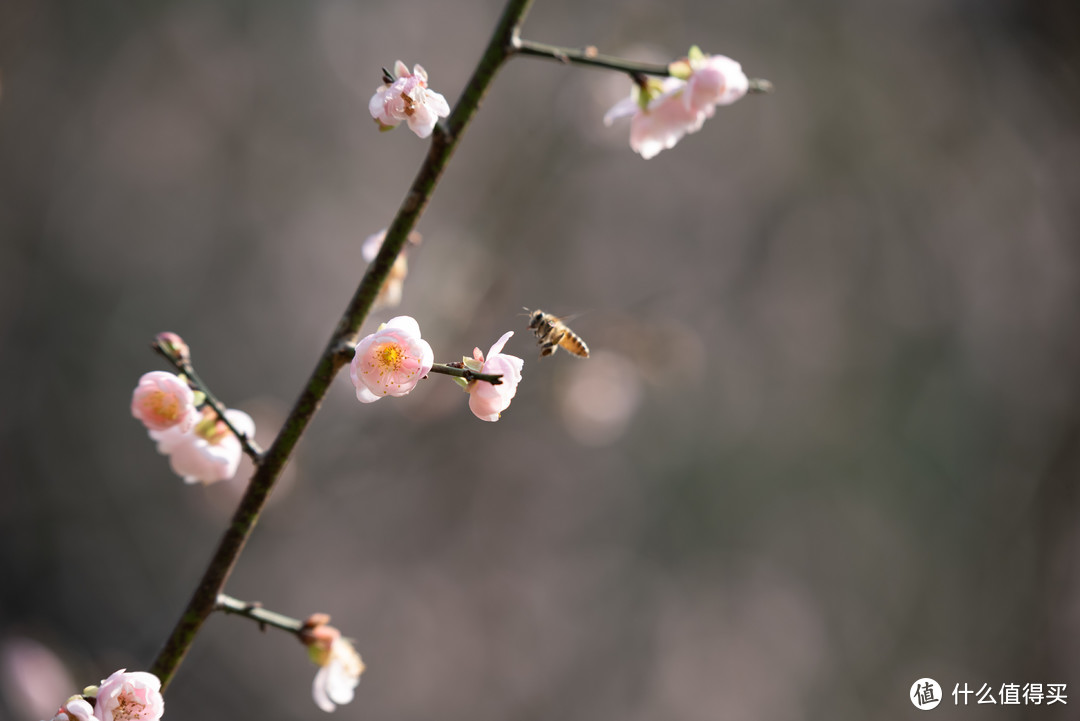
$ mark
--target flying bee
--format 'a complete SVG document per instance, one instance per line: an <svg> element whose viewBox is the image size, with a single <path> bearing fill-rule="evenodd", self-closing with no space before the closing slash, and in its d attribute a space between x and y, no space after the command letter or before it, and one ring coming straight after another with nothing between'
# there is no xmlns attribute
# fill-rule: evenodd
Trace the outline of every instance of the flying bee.
<svg viewBox="0 0 1080 721"><path fill-rule="evenodd" d="M530 311L526 307L526 311L530 316L528 328L534 331L541 347L540 358L551 355L560 347L577 356L583 358L589 358L589 351L586 343L559 318L541 310Z"/></svg>

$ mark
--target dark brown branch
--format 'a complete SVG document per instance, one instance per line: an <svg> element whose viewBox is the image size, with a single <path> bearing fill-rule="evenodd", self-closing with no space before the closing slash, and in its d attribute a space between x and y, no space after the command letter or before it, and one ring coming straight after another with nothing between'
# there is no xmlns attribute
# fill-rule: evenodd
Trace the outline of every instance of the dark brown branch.
<svg viewBox="0 0 1080 721"><path fill-rule="evenodd" d="M449 118L436 127L428 153L388 230L378 255L370 265L317 362L315 368L273 443L263 456L234 515L190 600L150 668L161 679L163 691L168 686L206 619L211 614L276 482L305 430L320 406L336 374L345 363L341 348L355 343L361 326L391 268L428 201L464 130L474 115L498 70L513 52L513 40L533 0L508 0L487 47Z"/></svg>

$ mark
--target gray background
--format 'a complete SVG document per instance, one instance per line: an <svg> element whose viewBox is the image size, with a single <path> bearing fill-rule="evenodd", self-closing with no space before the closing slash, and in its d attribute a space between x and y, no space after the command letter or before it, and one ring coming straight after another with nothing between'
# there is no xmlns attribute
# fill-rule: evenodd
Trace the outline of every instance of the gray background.
<svg viewBox="0 0 1080 721"><path fill-rule="evenodd" d="M365 331L398 312L415 316L442 362L517 330L507 350L527 359L518 397L497 425L475 420L455 384L434 376L407 398L360 406L340 375L229 584L231 594L297 617L324 610L355 641L370 668L342 719L911 719L908 687L924 675L943 684L1066 683L1079 695L1076 488L1080 394L1077 345L1080 17L1068 1L580 2L537 0L524 36L643 59L673 60L695 43L775 82L778 92L721 109L700 132L648 162L628 150L628 127L603 128L602 113L630 87L621 75L520 58L502 70L428 208L401 309L375 313ZM361 240L389 223L427 147L407 130L378 134L366 108L384 65L423 63L435 89L455 101L501 8L500 2L63 2L10 0L0 7L0 603L0 717L39 719L13 680L21 639L36 639L60 655L77 686L46 689L47 706L118 668L147 667L194 586L243 483L185 488L127 410L139 375L164 366L146 347L156 332L172 329L191 343L197 368L223 400L254 415L264 443L297 394L363 270ZM309 695L314 668L294 639L235 618L212 617L167 695L168 719L322 718ZM570 314L595 357L537 359L520 307ZM954 707L949 695L934 717L1057 719L1073 708Z"/></svg>

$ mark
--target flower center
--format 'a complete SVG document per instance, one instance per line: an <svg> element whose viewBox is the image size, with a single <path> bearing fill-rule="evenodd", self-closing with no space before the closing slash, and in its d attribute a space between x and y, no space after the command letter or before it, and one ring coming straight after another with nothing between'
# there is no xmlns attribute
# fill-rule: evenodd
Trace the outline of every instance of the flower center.
<svg viewBox="0 0 1080 721"><path fill-rule="evenodd" d="M141 719L146 706L131 695L129 694L122 694L117 699L118 705L113 714L114 721L125 721Z"/></svg>
<svg viewBox="0 0 1080 721"><path fill-rule="evenodd" d="M230 433L225 423L219 419L211 409L208 407L203 409L203 415L196 425L194 430L195 434L204 439L211 445L216 445Z"/></svg>
<svg viewBox="0 0 1080 721"><path fill-rule="evenodd" d="M152 394L149 404L155 415L159 417L172 420L176 418L179 412L179 402L175 395L164 391L157 391Z"/></svg>
<svg viewBox="0 0 1080 721"><path fill-rule="evenodd" d="M380 364L385 370L396 371L400 369L406 355L404 349L396 343L386 343L379 348L376 354L376 358Z"/></svg>

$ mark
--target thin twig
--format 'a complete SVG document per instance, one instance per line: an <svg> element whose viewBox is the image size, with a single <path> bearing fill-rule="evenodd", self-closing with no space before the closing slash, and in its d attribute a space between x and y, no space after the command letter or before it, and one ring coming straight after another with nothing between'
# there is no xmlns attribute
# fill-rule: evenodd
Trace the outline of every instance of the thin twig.
<svg viewBox="0 0 1080 721"><path fill-rule="evenodd" d="M577 64L625 72L632 76L649 75L668 77L671 73L668 65L633 61L618 57L599 54L594 46L583 49L557 46L528 40L518 37L514 37L514 47L516 54L552 59L564 64ZM758 78L750 78L748 92L755 93L768 93L773 91L773 86L770 81Z"/></svg>
<svg viewBox="0 0 1080 721"><path fill-rule="evenodd" d="M487 382L493 385L501 385L502 374L485 374L476 372L464 367L459 363L450 363L448 364L434 364L431 369L431 372L462 378L469 381L482 381Z"/></svg>
<svg viewBox="0 0 1080 721"><path fill-rule="evenodd" d="M475 380L488 382L494 385L501 385L502 374L483 374L467 368L460 362L452 362L445 364L433 364L429 372L463 378L469 381ZM346 363L351 362L355 356L355 349L352 345L344 344L335 351Z"/></svg>
<svg viewBox="0 0 1080 721"><path fill-rule="evenodd" d="M218 594L214 606L214 610L229 614L242 616L257 622L262 630L269 626L290 632L299 635L304 625L302 621L265 609L258 603L245 602L224 594Z"/></svg>
<svg viewBox="0 0 1080 721"><path fill-rule="evenodd" d="M263 452L250 436L238 431L226 415L226 407L216 397L196 373L191 362L183 358L178 357L160 342L156 340L151 346L153 350L160 354L179 372L187 377L189 384L204 395L207 403L213 410L218 417L238 439L244 452L249 456L256 465L261 464L263 457Z"/></svg>

